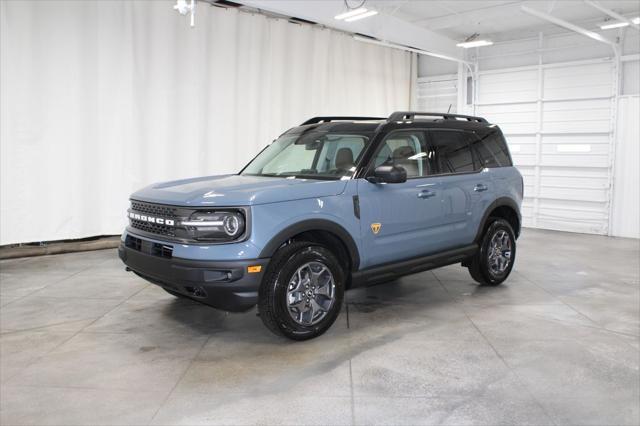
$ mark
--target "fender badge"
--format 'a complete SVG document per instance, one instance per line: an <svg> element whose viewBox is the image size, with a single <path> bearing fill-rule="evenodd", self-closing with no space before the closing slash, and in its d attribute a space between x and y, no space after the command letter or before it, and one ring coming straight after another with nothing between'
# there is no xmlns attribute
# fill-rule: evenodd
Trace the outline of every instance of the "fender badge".
<svg viewBox="0 0 640 426"><path fill-rule="evenodd" d="M371 225L371 229L374 234L378 234L381 228L381 224L379 223L372 223Z"/></svg>

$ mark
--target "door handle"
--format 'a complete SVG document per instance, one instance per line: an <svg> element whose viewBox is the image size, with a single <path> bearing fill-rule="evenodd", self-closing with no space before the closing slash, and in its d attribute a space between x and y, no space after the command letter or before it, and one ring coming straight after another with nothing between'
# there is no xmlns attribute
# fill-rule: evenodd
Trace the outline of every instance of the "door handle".
<svg viewBox="0 0 640 426"><path fill-rule="evenodd" d="M488 189L488 187L486 185L482 184L478 184L474 187L474 191L479 192L487 191Z"/></svg>
<svg viewBox="0 0 640 426"><path fill-rule="evenodd" d="M436 193L429 190L424 190L420 192L417 194L418 198L425 199L433 197L437 194Z"/></svg>

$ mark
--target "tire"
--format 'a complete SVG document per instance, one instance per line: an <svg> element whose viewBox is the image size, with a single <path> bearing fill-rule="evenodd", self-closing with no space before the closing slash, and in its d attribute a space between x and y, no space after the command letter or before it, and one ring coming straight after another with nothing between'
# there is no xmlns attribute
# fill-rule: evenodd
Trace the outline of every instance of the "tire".
<svg viewBox="0 0 640 426"><path fill-rule="evenodd" d="M162 287L166 292L178 298L183 299L189 299L188 297L181 294L168 289L164 287Z"/></svg>
<svg viewBox="0 0 640 426"><path fill-rule="evenodd" d="M277 335L300 341L318 337L330 328L339 314L343 302L345 285L345 272L334 254L324 246L309 242L294 242L278 250L272 259L259 291L258 311L260 317L267 328Z"/></svg>
<svg viewBox="0 0 640 426"><path fill-rule="evenodd" d="M482 285L497 286L506 280L512 270L516 256L516 241L514 232L510 224L506 220L498 218L490 218L489 225L482 237L479 250L471 259L468 268L470 274L473 279ZM499 256L495 257L495 247L501 248ZM508 238L509 245L506 244Z"/></svg>

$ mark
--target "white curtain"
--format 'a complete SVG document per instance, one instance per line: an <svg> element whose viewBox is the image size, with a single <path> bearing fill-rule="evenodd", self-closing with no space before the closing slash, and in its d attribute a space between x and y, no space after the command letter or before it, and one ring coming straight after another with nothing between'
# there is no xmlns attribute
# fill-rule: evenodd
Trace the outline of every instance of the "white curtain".
<svg viewBox="0 0 640 426"><path fill-rule="evenodd" d="M335 31L198 3L196 29L189 28L187 18L177 15L169 1L15 1L1 1L1 131L0 244L78 238L122 232L130 192L151 183L185 177L235 172L264 146L286 129L316 115L385 115L410 106L411 54L354 40L349 35Z"/></svg>

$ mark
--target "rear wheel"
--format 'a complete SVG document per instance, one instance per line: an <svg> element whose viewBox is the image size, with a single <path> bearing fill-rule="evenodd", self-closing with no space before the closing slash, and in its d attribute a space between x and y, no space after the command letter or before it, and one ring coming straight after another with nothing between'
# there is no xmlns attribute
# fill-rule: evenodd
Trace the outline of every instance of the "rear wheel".
<svg viewBox="0 0 640 426"><path fill-rule="evenodd" d="M509 275L514 265L516 250L515 235L511 226L506 220L498 218L490 218L490 223L482 238L478 252L474 255L468 267L470 274L474 280L481 284L494 286L501 284Z"/></svg>
<svg viewBox="0 0 640 426"><path fill-rule="evenodd" d="M295 242L280 249L274 256L261 286L258 305L259 314L264 324L274 333L295 340L307 340L321 335L331 326L338 316L344 296L345 274L340 264L333 253L325 247L309 242Z"/></svg>

